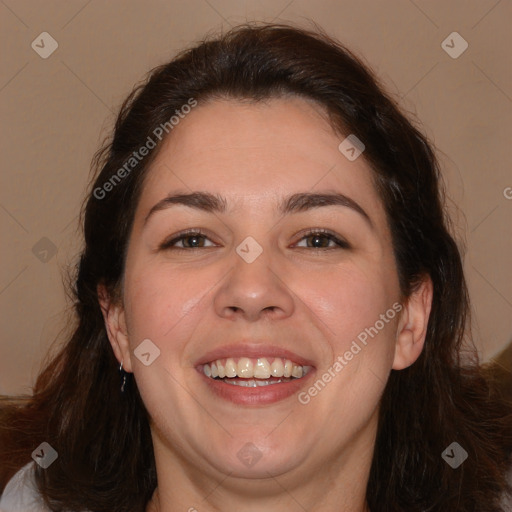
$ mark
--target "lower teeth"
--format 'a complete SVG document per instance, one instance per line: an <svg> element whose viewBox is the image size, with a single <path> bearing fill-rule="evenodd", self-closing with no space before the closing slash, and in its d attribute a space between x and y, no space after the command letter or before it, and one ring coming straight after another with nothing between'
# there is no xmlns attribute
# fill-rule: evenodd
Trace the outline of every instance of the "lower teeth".
<svg viewBox="0 0 512 512"><path fill-rule="evenodd" d="M277 380L273 381L265 380L256 380L252 379L248 380L235 380L227 378L222 379L218 379L227 383L244 387L255 387L264 386L281 383L289 382L293 379L289 378L281 378Z"/></svg>

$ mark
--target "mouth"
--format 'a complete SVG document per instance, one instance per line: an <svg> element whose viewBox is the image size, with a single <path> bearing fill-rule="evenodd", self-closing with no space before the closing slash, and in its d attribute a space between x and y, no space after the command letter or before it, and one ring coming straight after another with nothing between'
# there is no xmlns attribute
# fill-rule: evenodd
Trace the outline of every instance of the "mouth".
<svg viewBox="0 0 512 512"><path fill-rule="evenodd" d="M230 353L225 350L218 351L208 357L195 367L198 372L211 391L221 398L240 405L263 405L273 403L284 399L300 391L310 379L315 369L310 362L290 352L277 349L267 349L265 355L255 354L256 348L243 352L243 347L238 346ZM274 352L271 356L268 352Z"/></svg>
<svg viewBox="0 0 512 512"><path fill-rule="evenodd" d="M312 370L312 366L305 365L301 365L287 358L277 357L269 358L265 357L253 358L248 357L232 358L218 359L202 365L202 370L205 376L211 379L220 380L229 384L245 387L258 387L283 383L290 382L295 379L301 379Z"/></svg>

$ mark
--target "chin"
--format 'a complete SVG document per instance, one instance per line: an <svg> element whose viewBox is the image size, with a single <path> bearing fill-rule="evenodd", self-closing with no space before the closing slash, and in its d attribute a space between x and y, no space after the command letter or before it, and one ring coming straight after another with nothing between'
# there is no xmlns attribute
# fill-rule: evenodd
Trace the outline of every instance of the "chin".
<svg viewBox="0 0 512 512"><path fill-rule="evenodd" d="M305 449L303 441L298 440L294 443L282 439L269 441L268 437L260 436L259 440L249 441L250 437L243 436L247 441L235 437L231 438L227 443L215 450L209 447L209 452L207 457L212 465L219 471L232 477L244 478L261 479L282 475L302 465L304 459L308 450Z"/></svg>

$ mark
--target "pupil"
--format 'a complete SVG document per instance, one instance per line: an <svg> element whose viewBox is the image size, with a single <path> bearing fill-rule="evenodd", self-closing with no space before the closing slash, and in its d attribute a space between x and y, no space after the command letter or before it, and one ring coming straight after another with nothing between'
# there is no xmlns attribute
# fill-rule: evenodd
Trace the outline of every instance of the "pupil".
<svg viewBox="0 0 512 512"><path fill-rule="evenodd" d="M322 235L315 235L311 237L312 245L315 247L324 247L326 246L326 242L328 242L324 236Z"/></svg>
<svg viewBox="0 0 512 512"><path fill-rule="evenodd" d="M188 238L189 242L188 245L192 247L196 247L200 246L200 241L201 237L199 236L191 236Z"/></svg>

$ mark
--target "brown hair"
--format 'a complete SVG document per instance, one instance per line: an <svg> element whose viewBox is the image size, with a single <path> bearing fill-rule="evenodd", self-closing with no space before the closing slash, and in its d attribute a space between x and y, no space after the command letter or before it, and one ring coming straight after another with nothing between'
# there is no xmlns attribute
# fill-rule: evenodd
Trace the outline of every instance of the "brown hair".
<svg viewBox="0 0 512 512"><path fill-rule="evenodd" d="M93 192L109 180L151 135L192 97L200 103L219 97L258 101L290 93L314 100L327 110L333 129L340 134L355 134L366 146L364 157L372 168L375 184L384 204L391 232L402 294L407 298L426 273L433 279L434 295L424 350L417 362L407 369L391 373L381 403L378 432L366 498L373 511L472 511L491 512L500 510L499 500L507 488L505 477L512 445L510 408L491 394L475 357L462 363L461 352L470 350L468 317L469 303L459 250L448 229L437 159L425 136L406 118L365 65L347 49L324 34L281 25L243 25L218 38L205 41L152 71L147 81L135 89L122 105L112 138L95 156L94 165L99 171L83 210L85 247L79 261L74 289L77 326L67 342L40 374L31 397L24 403L4 408L1 433L3 443L1 456L9 475L30 459L31 450L45 440L59 452L59 459L46 470L36 467L37 489L54 510L87 508L96 511L143 511L157 484L148 416L133 379L129 378L125 393L121 395L117 363L107 337L97 295L97 285L102 282L114 297L122 280L127 242L146 173L161 143L101 200ZM469 460L454 471L440 455L455 440L469 453Z"/></svg>

